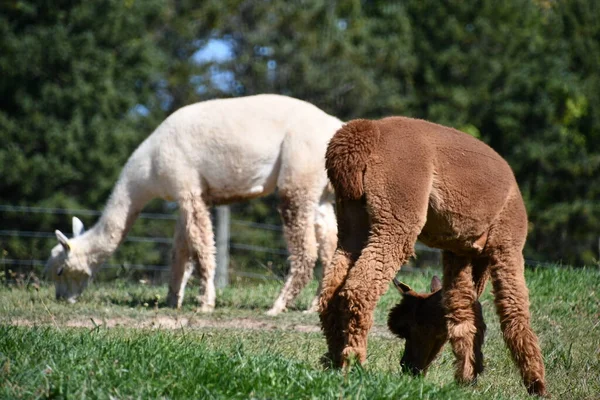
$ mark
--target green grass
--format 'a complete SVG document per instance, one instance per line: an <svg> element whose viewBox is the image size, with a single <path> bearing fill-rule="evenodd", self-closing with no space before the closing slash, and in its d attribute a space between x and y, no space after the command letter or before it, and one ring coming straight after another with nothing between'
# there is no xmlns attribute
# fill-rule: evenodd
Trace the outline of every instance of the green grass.
<svg viewBox="0 0 600 400"><path fill-rule="evenodd" d="M365 367L352 369L349 374L321 369L319 358L325 351L324 339L319 332L300 332L298 326L318 328L318 317L293 310L274 318L264 315L280 289L278 282L253 285L235 283L218 295L217 310L211 315L196 314L193 298L198 288L189 288L185 309L177 311L164 308L166 288L119 282L91 285L79 303L72 306L53 301L52 287L43 286L39 289L0 287L0 396L4 398L224 398L412 398L460 399L467 398L503 399L528 398L502 340L489 289L482 298L488 331L484 348L486 371L473 387L458 387L453 382L453 357L448 345L425 378L412 378L401 373L398 366L404 342L390 336L385 329L386 314L399 297L393 289L387 292L378 305L373 333L370 338L368 362ZM555 399L594 399L600 392L600 274L598 270L540 269L527 272L534 331L539 335L545 361L549 388ZM198 324L176 329L139 329L127 326L107 328L109 321L119 319L127 325L161 318L185 318ZM432 273L403 275L403 280L418 290L426 289ZM315 282L301 294L298 309L307 307L316 288ZM68 328L74 321L86 328ZM253 321L252 329L244 329L246 321ZM200 323L212 322L211 328L202 328Z"/></svg>
<svg viewBox="0 0 600 400"><path fill-rule="evenodd" d="M110 394L116 397L151 398L333 398L339 397L404 398L450 396L459 394L457 388L437 386L433 383L357 368L346 376L339 372L323 371L301 354L311 354L313 340L308 340L299 334L244 335L237 332L197 333L155 331L150 333L137 330L118 329L70 330L58 331L52 328L26 328L4 327L0 329L0 342L4 352L11 361L5 361L6 384L1 390L6 397L50 397L85 396L107 398ZM281 342L298 349L292 352L281 347Z"/></svg>

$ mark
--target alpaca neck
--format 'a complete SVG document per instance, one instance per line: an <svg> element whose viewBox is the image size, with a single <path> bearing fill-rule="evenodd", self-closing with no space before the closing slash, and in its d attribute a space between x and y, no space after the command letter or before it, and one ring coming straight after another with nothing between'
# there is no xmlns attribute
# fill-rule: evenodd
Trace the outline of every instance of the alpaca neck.
<svg viewBox="0 0 600 400"><path fill-rule="evenodd" d="M80 237L89 259L90 268L94 269L99 268L102 263L116 250L127 234L145 204L150 198L145 197L140 193L139 186L122 175L115 186L111 195L99 220L94 227Z"/></svg>

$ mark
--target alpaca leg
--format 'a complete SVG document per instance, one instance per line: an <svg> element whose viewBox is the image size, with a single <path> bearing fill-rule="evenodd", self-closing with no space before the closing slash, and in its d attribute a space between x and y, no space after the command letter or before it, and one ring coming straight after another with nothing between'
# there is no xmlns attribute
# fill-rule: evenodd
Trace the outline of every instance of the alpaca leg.
<svg viewBox="0 0 600 400"><path fill-rule="evenodd" d="M509 251L493 255L493 263L491 267L491 275L494 292L496 308L500 319L504 340L510 351L515 362L519 367L524 384L529 394L546 395L545 378L545 369L537 337L531 328L530 320L528 290L524 278L524 260L520 251Z"/></svg>
<svg viewBox="0 0 600 400"><path fill-rule="evenodd" d="M331 364L336 367L340 367L342 362L341 355L345 345L344 325L347 321L343 318L345 311L340 301L339 292L345 281L349 270L358 258L367 241L370 224L368 215L364 203L360 201L338 201L337 207L339 238L336 251L328 268L324 269L321 292L319 298L319 305L320 319L328 347L328 352L322 359L322 363Z"/></svg>
<svg viewBox="0 0 600 400"><path fill-rule="evenodd" d="M315 229L318 245L318 253L323 269L323 276L325 276L330 265L337 245L337 226L334 209L331 203L326 202L320 204L317 210ZM309 313L318 311L319 299L323 283L323 278L319 282L316 294L308 310L304 312Z"/></svg>
<svg viewBox="0 0 600 400"><path fill-rule="evenodd" d="M342 315L341 319L344 323L345 345L341 355L342 365L348 365L350 358L355 357L361 364L366 360L367 342L368 333L373 323L373 313L378 300L388 288L389 284L400 268L414 252L414 245L416 241L416 234L400 237L392 235L371 237L367 245L354 265L349 271L345 282L339 293L340 302L339 309Z"/></svg>
<svg viewBox="0 0 600 400"><path fill-rule="evenodd" d="M473 382L482 367L481 352L480 346L476 346L477 326L477 320L482 318L480 310L476 303L477 296L473 280L471 258L457 255L444 250L443 254L444 276L443 283L444 297L443 301L446 313L449 340L456 358L456 366L455 379L460 383L468 383Z"/></svg>
<svg viewBox="0 0 600 400"><path fill-rule="evenodd" d="M341 355L342 365L348 365L349 359L355 356L362 364L366 359L368 333L373 323L373 312L380 297L387 291L389 284L403 264L414 255L414 246L427 218L432 171L431 166L419 159L418 162L409 162L399 170L396 168L398 160L392 156L389 160L384 158L371 169L367 168L363 178L365 187L364 206L368 212L370 228L368 232L368 241L356 262L350 269L345 282L339 292L340 303L338 319L343 322L345 345ZM389 155L395 153L391 150L383 155ZM346 219L354 218L350 214Z"/></svg>
<svg viewBox="0 0 600 400"><path fill-rule="evenodd" d="M477 257L472 259L473 281L477 299L474 304L476 332L474 345L475 365L475 372L476 376L482 373L484 369L484 359L482 349L484 342L486 330L487 328L484 321L482 306L478 299L479 299L484 290L490 275L490 261L488 257Z"/></svg>
<svg viewBox="0 0 600 400"><path fill-rule="evenodd" d="M179 309L181 307L184 296L185 287L193 271L193 264L190 258L190 253L185 232L185 227L183 219L179 217L176 226L171 258L172 258L170 283L167 298L167 306Z"/></svg>
<svg viewBox="0 0 600 400"><path fill-rule="evenodd" d="M199 297L199 311L204 312L210 312L215 308L216 294L214 280L216 265L215 256L216 250L212 225L208 209L200 195L192 194L183 198L180 202L180 211L182 214L185 225L189 249L190 248L197 265L200 284L203 290Z"/></svg>
<svg viewBox="0 0 600 400"><path fill-rule="evenodd" d="M339 318L342 310L338 293L346 278L348 271L355 261L355 257L342 249L338 248L334 254L331 265L324 273L318 308L322 329L324 333L328 348L327 353L320 359L323 365L328 366L341 367L341 355L345 342L345 338L343 332L343 320Z"/></svg>
<svg viewBox="0 0 600 400"><path fill-rule="evenodd" d="M314 213L315 203L310 201L307 196L296 194L290 197L283 193L280 210L284 226L284 234L290 255L290 269L283 288L274 304L267 314L273 316L279 314L287 308L312 278L314 267L317 257L317 246L314 227Z"/></svg>
<svg viewBox="0 0 600 400"><path fill-rule="evenodd" d="M484 321L482 307L480 301L475 301L474 306L476 332L474 340L475 373L476 377L484 371L484 358L482 349L484 342L485 337L485 333L487 328Z"/></svg>

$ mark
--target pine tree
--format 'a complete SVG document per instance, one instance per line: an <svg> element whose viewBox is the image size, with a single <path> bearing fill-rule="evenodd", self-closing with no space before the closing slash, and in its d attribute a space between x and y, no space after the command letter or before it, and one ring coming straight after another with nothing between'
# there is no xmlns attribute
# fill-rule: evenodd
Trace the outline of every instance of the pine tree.
<svg viewBox="0 0 600 400"><path fill-rule="evenodd" d="M160 76L163 57L152 37L162 17L163 7L160 1L139 2L114 0L87 2L48 1L12 1L2 6L0 20L0 140L3 144L0 148L0 204L101 209L124 163L132 151L157 124L152 112L158 108L155 92ZM28 215L5 213L3 217L3 229L52 232L56 227L70 233L70 220L67 216L44 214ZM2 238L8 258L45 258L56 241L43 239L28 241ZM84 218L90 224L96 217Z"/></svg>

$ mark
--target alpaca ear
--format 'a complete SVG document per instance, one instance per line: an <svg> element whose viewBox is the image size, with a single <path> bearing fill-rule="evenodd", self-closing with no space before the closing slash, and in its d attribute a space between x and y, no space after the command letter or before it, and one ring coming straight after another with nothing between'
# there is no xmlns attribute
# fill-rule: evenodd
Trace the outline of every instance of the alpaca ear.
<svg viewBox="0 0 600 400"><path fill-rule="evenodd" d="M80 219L76 217L72 217L72 224L73 236L76 237L84 233L84 225Z"/></svg>
<svg viewBox="0 0 600 400"><path fill-rule="evenodd" d="M63 247L66 252L70 251L70 244L68 239L61 231L57 230L55 230L55 233L57 238L59 242Z"/></svg>
<svg viewBox="0 0 600 400"><path fill-rule="evenodd" d="M432 279L430 287L431 293L437 292L437 291L442 289L442 284L440 279L435 275L434 276Z"/></svg>
<svg viewBox="0 0 600 400"><path fill-rule="evenodd" d="M412 289L406 284L397 280L395 277L393 280L393 282L398 291L403 295L411 291Z"/></svg>

